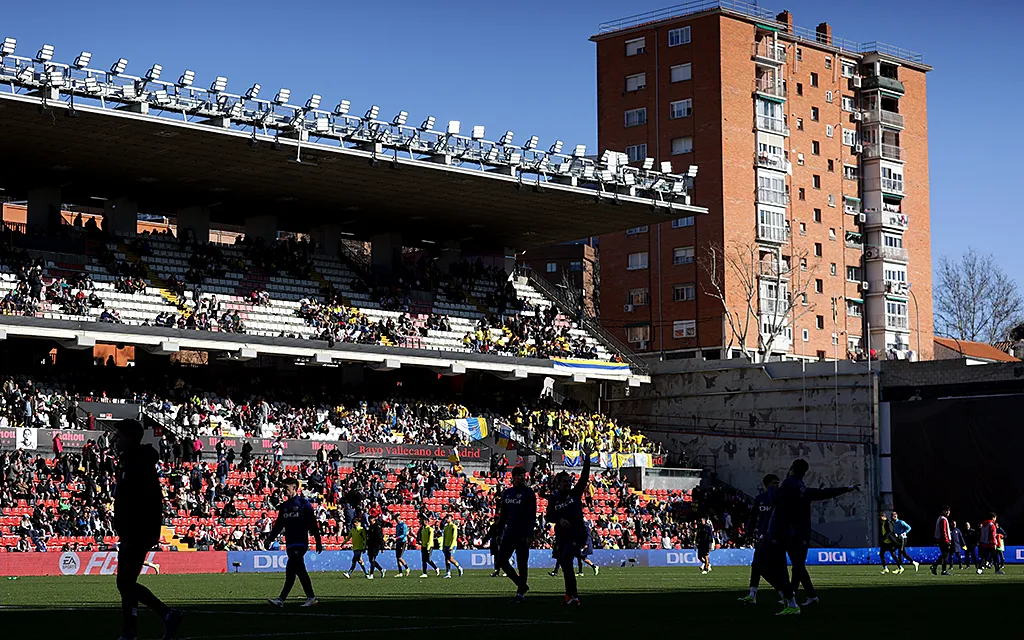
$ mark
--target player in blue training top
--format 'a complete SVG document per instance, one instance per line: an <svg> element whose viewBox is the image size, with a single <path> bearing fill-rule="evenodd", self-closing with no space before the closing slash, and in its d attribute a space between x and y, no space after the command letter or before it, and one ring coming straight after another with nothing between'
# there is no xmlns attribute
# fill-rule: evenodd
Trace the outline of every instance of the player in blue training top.
<svg viewBox="0 0 1024 640"><path fill-rule="evenodd" d="M772 510L772 495L779 486L780 480L775 474L769 474L763 477L763 490L754 500L751 512L751 519L746 529L754 534L755 548L760 542L767 532ZM759 586L761 575L756 553L751 564L751 570L749 586L750 590L749 595L738 599L741 603L753 605L756 601L756 594Z"/></svg>
<svg viewBox="0 0 1024 640"><path fill-rule="evenodd" d="M307 597L302 606L306 608L318 604L303 558L309 549L309 537L311 533L315 539L317 554L323 552L321 534L312 505L308 500L299 494L300 481L295 478L286 478L283 483L286 499L279 507L278 516L272 529L267 536L267 542L273 541L284 531L287 553L286 577L284 586L279 597L267 600L274 606L283 607L297 576Z"/></svg>
<svg viewBox="0 0 1024 640"><path fill-rule="evenodd" d="M536 531L537 505L535 492L526 482L526 470L522 467L518 466L512 469L512 485L500 495L499 519L494 526L492 537L501 537L497 557L497 568L503 571L517 585L517 593L513 602L523 602L529 588L527 582L530 547ZM510 562L513 552L516 556L516 564L519 568L519 574Z"/></svg>
<svg viewBox="0 0 1024 640"><path fill-rule="evenodd" d="M806 460L798 459L793 462L786 478L772 496L773 510L769 521L767 534L758 549L761 575L784 597L785 607L778 615L800 615L800 609L795 600L796 589L802 584L809 597L802 605L816 604L818 600L805 565L811 530L811 502L833 498L860 489L858 483L845 487L812 489L805 486L803 479L810 467ZM787 553L792 564L792 583L787 573L786 557Z"/></svg>
<svg viewBox="0 0 1024 640"><path fill-rule="evenodd" d="M557 475L555 481L556 490L549 498L547 513L547 521L555 524L555 537L554 550L557 566L561 568L565 584L565 605L579 605L576 576L573 568L574 561L585 542L586 530L584 520L583 497L589 483L591 446L585 443L581 450L584 459L582 472L577 483L573 486L570 474L564 471Z"/></svg>

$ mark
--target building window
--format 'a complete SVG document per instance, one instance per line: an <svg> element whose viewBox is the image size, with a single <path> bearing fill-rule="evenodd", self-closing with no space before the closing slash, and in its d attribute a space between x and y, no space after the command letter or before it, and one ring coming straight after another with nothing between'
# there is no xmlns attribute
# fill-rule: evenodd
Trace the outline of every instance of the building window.
<svg viewBox="0 0 1024 640"><path fill-rule="evenodd" d="M803 329L802 332L802 340L805 342L809 340L809 332L807 329Z"/></svg>
<svg viewBox="0 0 1024 640"><path fill-rule="evenodd" d="M823 293L823 287L824 289L823 280L821 279L815 279L815 289L816 293L820 294Z"/></svg>
<svg viewBox="0 0 1024 640"><path fill-rule="evenodd" d="M763 208L759 209L758 226L758 239L781 243L786 241L786 223L785 212Z"/></svg>
<svg viewBox="0 0 1024 640"><path fill-rule="evenodd" d="M802 236L806 236L806 223L800 221L799 226L799 234Z"/></svg>
<svg viewBox="0 0 1024 640"><path fill-rule="evenodd" d="M821 209L817 208L813 209L813 221L817 223L821 223L822 216L822 212Z"/></svg>
<svg viewBox="0 0 1024 640"><path fill-rule="evenodd" d="M691 246L687 247L677 247L673 249L673 264L676 265L689 264L694 262L694 247Z"/></svg>
<svg viewBox="0 0 1024 640"><path fill-rule="evenodd" d="M692 72L691 63L684 63L686 64L675 65L670 68L670 82L678 82L691 80Z"/></svg>
<svg viewBox="0 0 1024 640"><path fill-rule="evenodd" d="M822 244L820 243L815 243L814 246L814 254L816 257L820 257L823 255L823 251Z"/></svg>
<svg viewBox="0 0 1024 640"><path fill-rule="evenodd" d="M827 103L831 104L833 101L833 93L831 90L827 90L829 91L826 91L826 96L825 98Z"/></svg>
<svg viewBox="0 0 1024 640"><path fill-rule="evenodd" d="M640 73L627 76L625 79L627 92L631 92L646 88L646 73Z"/></svg>
<svg viewBox="0 0 1024 640"><path fill-rule="evenodd" d="M842 60L841 63L841 76L848 78L853 77L855 74L856 63L850 61Z"/></svg>
<svg viewBox="0 0 1024 640"><path fill-rule="evenodd" d="M814 121L819 121L819 108L817 107L811 107L811 120Z"/></svg>
<svg viewBox="0 0 1024 640"><path fill-rule="evenodd" d="M802 83L796 83L796 92L798 96L802 96L803 94L803 87Z"/></svg>
<svg viewBox="0 0 1024 640"><path fill-rule="evenodd" d="M858 302L847 300L847 315L855 317L862 317L862 304Z"/></svg>
<svg viewBox="0 0 1024 640"><path fill-rule="evenodd" d="M802 61L802 50L799 46L796 49L796 60L798 61Z"/></svg>
<svg viewBox="0 0 1024 640"><path fill-rule="evenodd" d="M801 131L804 129L803 123L803 119L801 118L797 118L797 129Z"/></svg>
<svg viewBox="0 0 1024 640"><path fill-rule="evenodd" d="M672 155L676 155L690 153L693 151L693 138L690 136L681 137L672 139L671 144L671 151Z"/></svg>
<svg viewBox="0 0 1024 640"><path fill-rule="evenodd" d="M842 130L842 139L843 145L848 146L853 146L857 144L857 132L858 131L844 128Z"/></svg>
<svg viewBox="0 0 1024 640"><path fill-rule="evenodd" d="M831 69L832 67L832 61L831 57L827 56L826 55L825 62L825 68L827 69Z"/></svg>
<svg viewBox="0 0 1024 640"><path fill-rule="evenodd" d="M837 267L836 263L831 263L830 266L830 275L832 276L836 276L837 274Z"/></svg>
<svg viewBox="0 0 1024 640"><path fill-rule="evenodd" d="M851 112L855 111L855 102L853 97L844 95L841 99L842 104L842 108L844 111Z"/></svg>
<svg viewBox="0 0 1024 640"><path fill-rule="evenodd" d="M814 72L810 72L810 83L812 87L818 87L818 74Z"/></svg>
<svg viewBox="0 0 1024 640"><path fill-rule="evenodd" d="M834 228L830 228L829 231L829 239L833 241L837 239L836 229Z"/></svg>
<svg viewBox="0 0 1024 640"><path fill-rule="evenodd" d="M881 166L881 173L882 175L881 184L882 191L893 192L891 191L902 192L903 188L902 184L902 174L890 167Z"/></svg>
<svg viewBox="0 0 1024 640"><path fill-rule="evenodd" d="M626 230L626 235L630 236L649 232L649 225L641 225L643 226L634 227Z"/></svg>
<svg viewBox="0 0 1024 640"><path fill-rule="evenodd" d="M690 43L691 39L691 30L689 25L681 28L671 29L668 33L669 47L672 47Z"/></svg>
<svg viewBox="0 0 1024 640"><path fill-rule="evenodd" d="M646 288L636 288L634 289L630 289L627 298L627 303L636 306L643 306L649 304L649 290Z"/></svg>
<svg viewBox="0 0 1024 640"><path fill-rule="evenodd" d="M674 219L671 224L672 228L678 228L694 226L695 222L695 216L688 216L680 218Z"/></svg>
<svg viewBox="0 0 1024 640"><path fill-rule="evenodd" d="M807 262L806 258L801 258L800 261L800 268L803 272L807 270Z"/></svg>
<svg viewBox="0 0 1024 640"><path fill-rule="evenodd" d="M647 156L647 146L645 142L643 144L627 146L626 148L626 152L629 162L642 162Z"/></svg>
<svg viewBox="0 0 1024 640"><path fill-rule="evenodd" d="M844 164L843 171L845 179L850 180L857 180L859 176L858 166L854 165L848 165Z"/></svg>
<svg viewBox="0 0 1024 640"><path fill-rule="evenodd" d="M676 119L686 117L692 115L692 99L684 99L686 100L675 101L670 103L670 119Z"/></svg>
<svg viewBox="0 0 1024 640"><path fill-rule="evenodd" d="M673 322L673 338L678 339L692 338L696 336L696 324L695 320L678 320Z"/></svg>
<svg viewBox="0 0 1024 640"><path fill-rule="evenodd" d="M818 189L822 188L821 187L821 179L820 175L814 175L812 176L812 180L813 188Z"/></svg>
<svg viewBox="0 0 1024 640"><path fill-rule="evenodd" d="M633 270L648 269L648 252L638 252L629 254L628 257L627 270Z"/></svg>
<svg viewBox="0 0 1024 640"><path fill-rule="evenodd" d="M638 326L630 326L626 327L627 339L628 342L633 344L644 343L644 347L650 340L650 325L642 325Z"/></svg>
<svg viewBox="0 0 1024 640"><path fill-rule="evenodd" d="M553 273L557 272L557 264L554 262L550 262L546 263L546 272L549 273Z"/></svg>
<svg viewBox="0 0 1024 640"><path fill-rule="evenodd" d="M820 143L817 141L812 141L812 154L815 155L820 155Z"/></svg>
<svg viewBox="0 0 1024 640"><path fill-rule="evenodd" d="M692 283L685 283L681 284L675 284L673 287L673 301L679 302L680 301L689 301L695 299L695 285Z"/></svg>
<svg viewBox="0 0 1024 640"><path fill-rule="evenodd" d="M835 168L834 167L834 160L832 159L828 159L827 162L827 170L830 172L834 172Z"/></svg>
<svg viewBox="0 0 1024 640"><path fill-rule="evenodd" d="M805 161L803 153L798 153L797 156L797 163L799 166L803 166Z"/></svg>
<svg viewBox="0 0 1024 640"><path fill-rule="evenodd" d="M759 173L757 177L758 185L758 192L757 197L759 202L776 205L785 206L787 202L786 186L784 177L778 175L773 173Z"/></svg>
<svg viewBox="0 0 1024 640"><path fill-rule="evenodd" d="M829 195L828 193L828 206L833 208L836 206L835 201L835 195L830 193Z"/></svg>
<svg viewBox="0 0 1024 640"><path fill-rule="evenodd" d="M798 198L800 201L804 201L806 196L805 192L805 188L801 187L799 188L798 189Z"/></svg>
<svg viewBox="0 0 1024 640"><path fill-rule="evenodd" d="M847 266L846 273L846 279L849 281L859 282L862 281L861 272L860 267L854 266Z"/></svg>
<svg viewBox="0 0 1024 640"><path fill-rule="evenodd" d="M646 108L638 108L625 111L625 126L628 127L636 126L646 124L647 118Z"/></svg>
<svg viewBox="0 0 1024 640"><path fill-rule="evenodd" d="M569 270L572 272L583 272L583 262L579 260L574 260L569 262Z"/></svg>
<svg viewBox="0 0 1024 640"><path fill-rule="evenodd" d="M625 43L626 51L626 56L632 56L645 53L645 38L641 37L636 39L630 40Z"/></svg>
<svg viewBox="0 0 1024 640"><path fill-rule="evenodd" d="M816 318L816 328L820 330L824 328L824 317L821 315L817 315Z"/></svg>
<svg viewBox="0 0 1024 640"><path fill-rule="evenodd" d="M826 125L826 135L829 139L834 137L834 129L833 125L828 124L830 125Z"/></svg>

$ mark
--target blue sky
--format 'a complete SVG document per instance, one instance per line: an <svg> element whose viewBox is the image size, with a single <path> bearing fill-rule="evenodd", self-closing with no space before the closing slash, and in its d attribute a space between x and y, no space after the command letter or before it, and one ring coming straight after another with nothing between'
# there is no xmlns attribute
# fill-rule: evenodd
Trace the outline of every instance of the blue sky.
<svg viewBox="0 0 1024 640"><path fill-rule="evenodd" d="M33 54L43 42L56 45L58 59L70 62L82 48L94 52L93 67L108 67L118 56L130 59L128 73L142 74L154 61L163 65L165 77L177 77L186 67L197 71L196 84L208 86L216 75L229 76L228 90L239 94L256 81L266 94L282 86L292 89L294 103L318 92L333 106L341 98L351 99L354 113L377 103L388 117L404 109L416 123L428 115L486 126L491 139L512 128L518 141L537 134L545 147L557 138L596 149L595 45L588 41L600 22L671 5L660 1L567 0L491 2L477 0L295 3L252 0L245 2L87 2L7 3L0 27L0 37L16 36L21 54ZM969 245L994 254L998 262L1024 287L1024 260L1014 215L1023 212L1017 192L1024 151L1024 84L1015 79L1020 25L1024 22L1024 4L1018 0L992 0L979 7L932 0L859 0L855 3L815 0L761 1L761 5L776 11L791 10L798 25L809 27L828 20L837 36L860 41L880 40L922 53L935 70L929 75L929 104L933 256L956 255Z"/></svg>

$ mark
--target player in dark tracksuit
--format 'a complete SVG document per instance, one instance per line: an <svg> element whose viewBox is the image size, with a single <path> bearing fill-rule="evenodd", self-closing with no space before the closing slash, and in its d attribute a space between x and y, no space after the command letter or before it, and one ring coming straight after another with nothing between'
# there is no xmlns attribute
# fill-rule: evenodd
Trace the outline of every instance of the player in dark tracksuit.
<svg viewBox="0 0 1024 640"><path fill-rule="evenodd" d="M499 518L496 524L494 537L500 537L497 559L497 568L504 572L517 586L517 593L514 602L523 602L529 587L527 583L530 547L536 531L537 505L535 491L526 484L526 470L521 467L515 467L512 472L513 486L501 493ZM511 566L510 559L514 553L516 557L516 562L519 572Z"/></svg>
<svg viewBox="0 0 1024 640"><path fill-rule="evenodd" d="M811 529L811 502L833 498L851 491L858 491L860 486L855 484L848 487L817 489L807 488L803 481L809 466L805 460L799 458L792 465L786 478L773 495L773 509L768 528L768 532L758 551L762 565L761 575L785 598L786 606L778 615L799 615L800 609L795 600L796 589L802 584L808 595L804 605L816 603L817 597L805 565ZM787 554L793 566L791 582L787 574L786 558Z"/></svg>
<svg viewBox="0 0 1024 640"><path fill-rule="evenodd" d="M583 506L583 497L589 482L590 468L590 449L585 447L581 452L584 458L582 473L577 483L573 487L570 475L563 471L556 478L556 489L549 499L547 513L547 520L555 524L555 540L554 549L557 566L561 568L565 584L565 605L579 605L576 576L573 568L574 561L585 541L585 528Z"/></svg>
<svg viewBox="0 0 1024 640"><path fill-rule="evenodd" d="M386 570L376 561L383 548L385 543L382 520L377 516L372 523L368 531L368 536L367 540L368 544L367 549L368 559L370 563L368 574L372 576L375 570L380 571L381 577L386 577Z"/></svg>
<svg viewBox="0 0 1024 640"><path fill-rule="evenodd" d="M316 550L318 554L323 552L321 533L311 503L299 493L299 481L295 478L288 478L283 482L286 500L279 505L279 513L272 529L267 536L268 542L277 538L283 530L285 537L287 556L286 577L284 586L279 597L267 601L274 606L282 607L297 577L307 597L301 607L315 606L317 602L303 558L309 549L309 537L311 533L315 539Z"/></svg>
<svg viewBox="0 0 1024 640"><path fill-rule="evenodd" d="M159 615L164 620L164 639L170 640L182 622L183 612L169 608L146 587L137 582L149 550L159 543L162 520L163 497L157 472L158 455L151 445L142 445L144 430L141 424L134 420L123 420L118 426L114 443L119 456L119 472L114 493L114 525L119 537L117 556L118 563L116 584L121 596L123 623L122 640L135 640L137 636L137 609L140 602Z"/></svg>
<svg viewBox="0 0 1024 640"><path fill-rule="evenodd" d="M751 520L746 529L753 532L755 540L759 543L766 534L772 510L772 496L780 483L779 477L771 473L763 477L764 491L754 498L751 513ZM745 604L754 604L756 600L756 595L760 582L761 575L756 553L751 563L751 570L749 586L750 590L749 595L738 599Z"/></svg>

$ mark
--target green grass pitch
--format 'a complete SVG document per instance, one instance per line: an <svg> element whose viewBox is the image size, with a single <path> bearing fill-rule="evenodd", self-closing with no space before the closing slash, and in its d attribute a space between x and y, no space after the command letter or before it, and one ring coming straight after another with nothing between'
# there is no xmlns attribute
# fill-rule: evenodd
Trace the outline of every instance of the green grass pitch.
<svg viewBox="0 0 1024 640"><path fill-rule="evenodd" d="M795 618L776 618L777 598L763 583L756 606L742 606L736 598L747 593L748 568L722 567L705 576L690 568L606 568L596 577L588 570L580 580L581 608L562 606L562 582L540 570L531 572L531 590L527 604L511 605L514 586L506 579L491 579L485 571L470 571L462 579L408 578L347 579L336 573L311 574L321 604L313 609L300 609L301 590L297 584L285 609L273 609L264 600L278 594L284 574L252 574L145 576L141 580L168 603L187 611L180 639L275 638L331 639L354 635L371 638L537 638L597 634L601 637L683 637L698 634L719 638L873 638L896 631L914 637L998 631L1004 619L1006 632L1015 627L1024 586L1024 568L1010 565L1005 576L961 571L949 577L934 576L923 567L919 573L880 576L877 567L810 567L822 603ZM0 636L14 640L38 639L115 640L120 635L118 597L113 576L0 579ZM160 638L161 630L155 615L140 610L140 638Z"/></svg>

